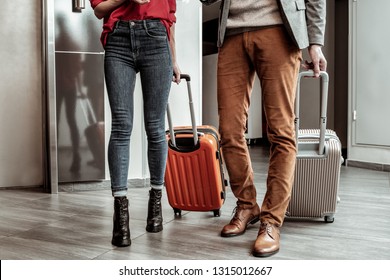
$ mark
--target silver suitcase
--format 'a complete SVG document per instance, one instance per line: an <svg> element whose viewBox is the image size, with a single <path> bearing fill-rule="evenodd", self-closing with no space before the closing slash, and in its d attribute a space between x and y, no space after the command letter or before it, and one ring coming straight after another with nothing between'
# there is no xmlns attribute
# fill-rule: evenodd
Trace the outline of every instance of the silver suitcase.
<svg viewBox="0 0 390 280"><path fill-rule="evenodd" d="M310 218L322 218L327 222L333 222L339 200L338 193L340 173L343 160L341 150L341 143L335 132L326 128L326 120L329 78L327 72L321 72L320 79L321 83L320 92L321 96L320 123L318 129L299 129L299 100L301 79L305 77L313 77L313 71L300 72L298 79L295 106L296 117L295 121L297 140L297 154L294 180L290 202L285 215L289 217Z"/></svg>

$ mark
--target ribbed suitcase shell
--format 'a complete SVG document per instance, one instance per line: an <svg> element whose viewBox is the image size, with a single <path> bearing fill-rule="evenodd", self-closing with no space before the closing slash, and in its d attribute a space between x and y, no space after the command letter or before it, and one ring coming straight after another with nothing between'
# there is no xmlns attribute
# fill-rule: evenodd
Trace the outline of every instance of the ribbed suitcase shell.
<svg viewBox="0 0 390 280"><path fill-rule="evenodd" d="M313 70L305 71L299 73L298 78L295 105L295 123L297 142L297 154L294 181L292 189L291 198L285 215L290 217L313 218L324 218L326 222L333 222L338 200L338 193L340 172L343 159L341 153L341 144L335 132L326 128L327 116L328 89L329 77L327 73L323 71L320 72L320 106L319 129L300 129L299 122L300 116L299 112L300 102L300 85L302 78L307 77L312 78L314 74Z"/></svg>
<svg viewBox="0 0 390 280"><path fill-rule="evenodd" d="M226 183L224 176L223 164L220 145L220 137L216 128L209 125L197 126L195 120L195 116L190 83L190 76L186 74L181 74L181 79L186 79L187 85L191 118L191 126L173 127L169 104L167 106L167 113L169 128L167 132L168 144L168 155L165 176L165 184L167 192L168 201L174 210L175 214L181 214L181 210L196 211L213 211L215 216L220 216L220 209L225 199L225 189Z"/></svg>
<svg viewBox="0 0 390 280"><path fill-rule="evenodd" d="M286 215L290 217L315 218L324 218L326 222L333 222L336 211L338 200L338 193L341 164L343 160L341 152L341 144L335 132L327 128L325 136L325 155L305 154L305 151L300 151L299 146L313 144L313 146L318 146L319 134L319 129L303 129L299 130L298 145L298 152L296 162L295 175L291 198Z"/></svg>
<svg viewBox="0 0 390 280"><path fill-rule="evenodd" d="M198 126L199 138L199 143L196 148L193 145L193 135L190 127L175 128L175 137L177 145L183 149L181 151L168 144L168 156L165 178L165 182L167 193L169 203L176 213L180 210L197 211L213 211L215 216L219 216L220 209L224 202L225 196L225 181L223 176L222 157L219 145L219 135L215 128L211 126ZM188 144L188 148L182 147ZM168 143L170 138L168 133Z"/></svg>

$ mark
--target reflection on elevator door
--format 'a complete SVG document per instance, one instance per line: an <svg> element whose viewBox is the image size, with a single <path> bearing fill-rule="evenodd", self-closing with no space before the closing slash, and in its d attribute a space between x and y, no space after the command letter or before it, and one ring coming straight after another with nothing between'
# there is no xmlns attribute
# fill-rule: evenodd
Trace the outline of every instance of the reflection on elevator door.
<svg viewBox="0 0 390 280"><path fill-rule="evenodd" d="M56 71L55 75L56 85L56 100L57 134L58 182L72 182L105 180L105 150L104 97L104 74L103 70L104 58L103 50L100 42L101 22L97 21L90 6L86 5L82 12L75 13L69 0L58 0L54 1L55 11L55 59Z"/></svg>

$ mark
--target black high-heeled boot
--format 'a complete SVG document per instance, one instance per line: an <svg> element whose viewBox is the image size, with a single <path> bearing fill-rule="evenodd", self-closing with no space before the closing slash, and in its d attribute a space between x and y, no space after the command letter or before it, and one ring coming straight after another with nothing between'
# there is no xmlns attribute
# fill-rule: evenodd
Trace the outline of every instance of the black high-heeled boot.
<svg viewBox="0 0 390 280"><path fill-rule="evenodd" d="M163 230L163 226L162 224L163 220L162 215L162 211L161 202L162 192L161 190L151 189L149 192L148 212L147 221L146 231L151 232L159 232Z"/></svg>
<svg viewBox="0 0 390 280"><path fill-rule="evenodd" d="M114 206L113 225L113 229L112 244L119 247L123 247L130 246L131 244L129 224L129 220L128 199L125 197L114 197Z"/></svg>

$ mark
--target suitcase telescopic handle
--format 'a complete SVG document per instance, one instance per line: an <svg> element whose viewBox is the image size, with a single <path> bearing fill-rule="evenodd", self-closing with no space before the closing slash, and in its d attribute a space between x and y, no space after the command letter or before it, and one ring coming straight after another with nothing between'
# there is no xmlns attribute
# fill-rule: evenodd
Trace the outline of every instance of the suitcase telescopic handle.
<svg viewBox="0 0 390 280"><path fill-rule="evenodd" d="M181 74L179 79L185 79L187 83L187 87L189 102L190 111L193 135L194 145L195 147L198 143L198 135L195 117L194 107L191 88L190 80L190 75L186 74ZM173 127L171 114L169 104L168 102L167 107L167 115L170 134L170 138L173 146L177 148L176 143L174 129Z"/></svg>
<svg viewBox="0 0 390 280"><path fill-rule="evenodd" d="M327 122L327 112L328 94L329 76L327 72L321 70L320 75L320 79L321 83L320 88L320 118L319 122L320 130L319 148L318 152L320 156L325 153L325 138ZM301 79L308 77L314 78L314 73L311 69L307 71L303 71L299 73L298 77L296 94L295 107L295 114L296 116L295 120L296 138L298 143L299 122L299 118L300 111L299 113L300 99L300 89Z"/></svg>
<svg viewBox="0 0 390 280"><path fill-rule="evenodd" d="M186 74L181 74L180 77L180 79L184 79L188 82L190 82L191 78L190 80L190 75Z"/></svg>

